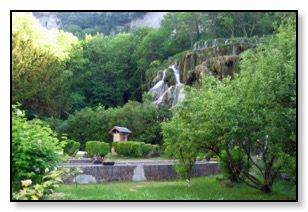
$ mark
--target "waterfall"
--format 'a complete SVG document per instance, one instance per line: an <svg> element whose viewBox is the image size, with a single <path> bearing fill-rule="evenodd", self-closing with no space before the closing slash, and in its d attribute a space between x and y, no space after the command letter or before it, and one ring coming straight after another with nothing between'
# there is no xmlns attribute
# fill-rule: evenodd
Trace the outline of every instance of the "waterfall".
<svg viewBox="0 0 308 212"><path fill-rule="evenodd" d="M175 105L180 102L185 98L184 89L184 85L181 83L180 78L180 73L175 64L174 64L163 71L163 75L161 79L150 89L150 91L153 95L153 104L157 105L162 104L168 104ZM168 87L168 84L166 82L166 74L168 70L169 70L172 69L173 71L174 77L176 82L172 86Z"/></svg>
<svg viewBox="0 0 308 212"><path fill-rule="evenodd" d="M232 47L232 55L236 55L237 53L236 48L237 48L234 44Z"/></svg>
<svg viewBox="0 0 308 212"><path fill-rule="evenodd" d="M173 71L176 79L176 84L181 84L180 79L180 75L179 70L175 68L175 64L170 67L174 70Z"/></svg>
<svg viewBox="0 0 308 212"><path fill-rule="evenodd" d="M163 72L163 76L161 77L160 81L159 81L153 86L154 87L150 89L150 92L154 93L153 94L153 98L156 99L160 98L166 90L165 82L164 82L166 74L167 69L166 68ZM155 77L157 78L160 76Z"/></svg>
<svg viewBox="0 0 308 212"><path fill-rule="evenodd" d="M217 42L218 43L216 38L215 38L212 44L212 46L213 48L217 46Z"/></svg>
<svg viewBox="0 0 308 212"><path fill-rule="evenodd" d="M204 48L207 48L208 46L208 41L204 42Z"/></svg>

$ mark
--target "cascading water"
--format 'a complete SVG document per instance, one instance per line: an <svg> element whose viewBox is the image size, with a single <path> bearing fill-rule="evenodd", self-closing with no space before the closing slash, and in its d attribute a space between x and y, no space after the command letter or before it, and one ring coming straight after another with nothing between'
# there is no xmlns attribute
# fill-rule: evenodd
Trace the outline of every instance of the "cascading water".
<svg viewBox="0 0 308 212"><path fill-rule="evenodd" d="M176 69L176 65L174 64L163 71L163 75L159 81L150 89L150 91L153 95L153 104L157 105L162 104L168 104L175 105L183 100L185 96L184 91L184 86L180 81L180 74L178 69ZM175 84L169 87L166 81L166 74L168 70L169 70L172 69L173 71L174 76L175 80Z"/></svg>
<svg viewBox="0 0 308 212"><path fill-rule="evenodd" d="M164 82L166 74L167 69L166 68L163 72L163 74L161 78L153 87L153 88L150 89L150 92L152 92L154 100L155 99L156 99L160 98L167 89L165 82ZM158 78L159 78L159 76L155 77Z"/></svg>

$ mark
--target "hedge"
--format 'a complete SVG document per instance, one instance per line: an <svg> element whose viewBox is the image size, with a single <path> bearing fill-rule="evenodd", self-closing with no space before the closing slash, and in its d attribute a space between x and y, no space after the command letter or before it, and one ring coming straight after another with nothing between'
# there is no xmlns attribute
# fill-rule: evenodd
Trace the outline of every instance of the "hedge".
<svg viewBox="0 0 308 212"><path fill-rule="evenodd" d="M159 154L159 146L157 145L146 144L143 142L130 141L128 142L113 142L112 145L117 153L119 155L131 157L149 157L158 156Z"/></svg>
<svg viewBox="0 0 308 212"><path fill-rule="evenodd" d="M86 150L90 157L93 157L94 155L98 156L102 156L103 157L107 155L110 151L110 147L109 143L102 142L98 141L87 141L86 144Z"/></svg>
<svg viewBox="0 0 308 212"><path fill-rule="evenodd" d="M143 144L142 146L141 144L142 151L142 155L143 157L147 157L149 154L154 148L154 146L150 144Z"/></svg>

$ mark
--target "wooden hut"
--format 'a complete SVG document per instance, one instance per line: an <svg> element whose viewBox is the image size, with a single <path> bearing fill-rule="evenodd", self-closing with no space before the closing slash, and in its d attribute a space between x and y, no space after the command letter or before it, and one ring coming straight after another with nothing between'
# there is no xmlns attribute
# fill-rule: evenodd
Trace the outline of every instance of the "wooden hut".
<svg viewBox="0 0 308 212"><path fill-rule="evenodd" d="M112 135L113 133L113 139L114 143L115 141L119 142L123 141L127 141L128 135L132 133L130 130L124 127L115 126L109 131Z"/></svg>

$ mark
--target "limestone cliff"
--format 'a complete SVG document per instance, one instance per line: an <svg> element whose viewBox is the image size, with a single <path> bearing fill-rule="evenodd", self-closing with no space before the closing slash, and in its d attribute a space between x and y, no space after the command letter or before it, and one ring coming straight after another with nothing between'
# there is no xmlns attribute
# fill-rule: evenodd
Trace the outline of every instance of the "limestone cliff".
<svg viewBox="0 0 308 212"><path fill-rule="evenodd" d="M114 35L121 31L126 30L132 30L138 27L142 26L146 26L154 28L158 28L160 25L166 12L146 12L142 17L136 18L127 17L127 20L117 24L113 25L110 34ZM41 24L43 26L49 29L55 28L57 29L61 28L62 24L61 15L61 12L33 12L33 14L37 17ZM89 17L85 16L85 20L83 20L87 22L91 21ZM90 25L87 27L91 27Z"/></svg>
<svg viewBox="0 0 308 212"><path fill-rule="evenodd" d="M146 26L156 28L160 27L161 21L162 21L164 16L167 13L165 12L147 12L142 18L138 18L134 20L133 20L129 23L129 27L132 29L142 26Z"/></svg>
<svg viewBox="0 0 308 212"><path fill-rule="evenodd" d="M57 12L36 12L36 16L43 27L47 27L45 28L50 29L56 28L57 30L61 25L61 21L59 17L58 16Z"/></svg>
<svg viewBox="0 0 308 212"><path fill-rule="evenodd" d="M182 82L187 85L195 85L199 83L199 79L203 76L212 75L217 76L220 80L227 76L233 77L235 73L239 73L239 54L248 49L256 45L258 41L254 39L253 40L249 39L236 38L231 40L220 39L216 39L208 41L196 43L194 46L194 50L186 55L178 61L178 69L180 70Z"/></svg>

